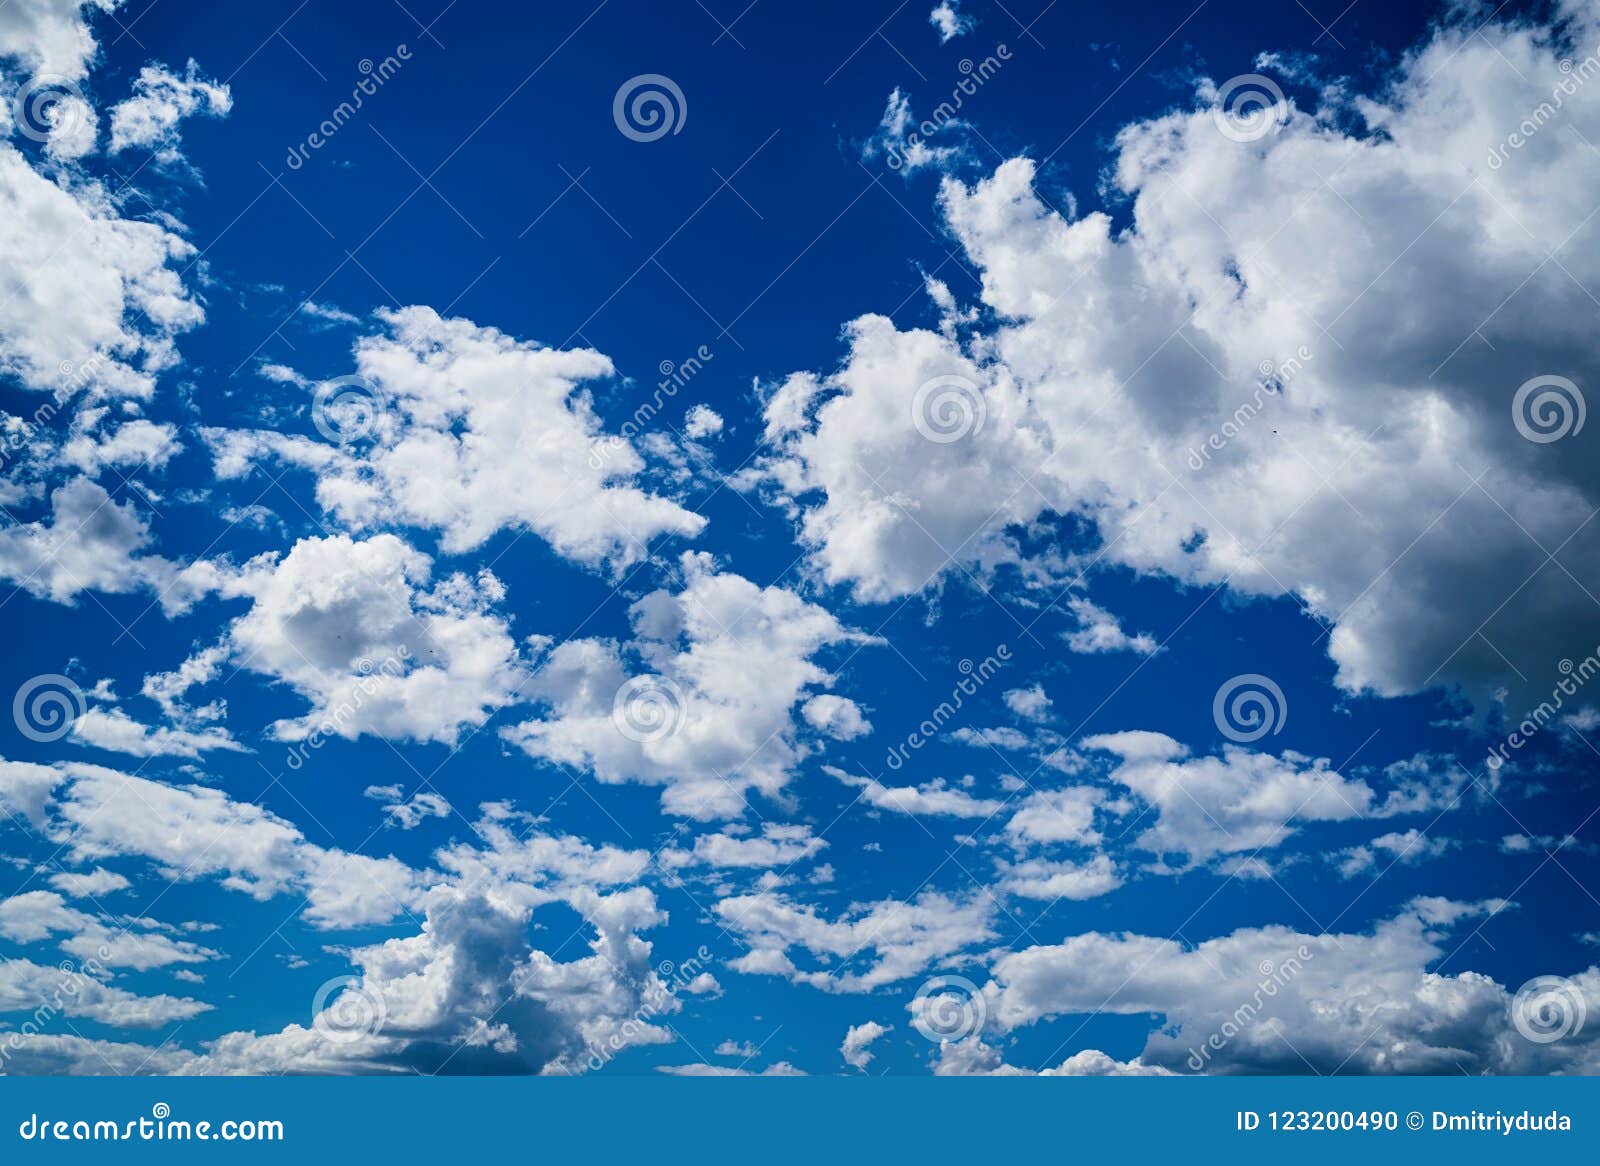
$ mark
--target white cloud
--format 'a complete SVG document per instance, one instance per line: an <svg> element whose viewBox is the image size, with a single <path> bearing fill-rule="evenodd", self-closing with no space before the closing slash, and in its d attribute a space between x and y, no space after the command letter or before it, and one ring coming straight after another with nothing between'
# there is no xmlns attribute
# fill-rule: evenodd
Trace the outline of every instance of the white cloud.
<svg viewBox="0 0 1600 1166"><path fill-rule="evenodd" d="M231 93L227 85L205 79L192 59L183 75L176 75L162 65L144 66L134 84L132 96L116 104L111 111L111 135L109 149L113 153L132 148L151 149L160 157L176 157L178 150L179 124L182 119L200 114L213 117L227 116L232 106Z"/></svg>
<svg viewBox="0 0 1600 1166"><path fill-rule="evenodd" d="M1131 651L1142 656L1152 656L1158 649L1157 641L1146 632L1129 636L1110 612L1085 598L1076 597L1068 601L1067 607L1079 621L1079 627L1062 635L1072 651L1084 654L1101 654L1122 651Z"/></svg>
<svg viewBox="0 0 1600 1166"><path fill-rule="evenodd" d="M715 908L726 928L740 937L751 950L732 965L743 973L778 975L825 991L845 993L865 992L915 975L934 963L992 937L992 901L978 896L964 902L927 890L909 902L890 900L854 905L838 920L827 920L812 906L792 902L775 892L725 898ZM798 968L787 954L795 948L809 953L825 966L812 971ZM870 962L862 959L868 951L875 956Z"/></svg>
<svg viewBox="0 0 1600 1166"><path fill-rule="evenodd" d="M864 1071L874 1056L870 1048L873 1043L891 1030L893 1026L885 1026L875 1021L868 1021L862 1024L851 1026L847 1031L841 1045L840 1052L844 1062L854 1068Z"/></svg>
<svg viewBox="0 0 1600 1166"><path fill-rule="evenodd" d="M85 961L94 960L106 968L124 967L139 971L176 964L204 962L217 957L218 953L189 941L172 938L143 918L125 923L92 915L67 905L64 899L53 891L25 891L0 902L0 935L19 944L35 943L61 936L59 947L64 952Z"/></svg>
<svg viewBox="0 0 1600 1166"><path fill-rule="evenodd" d="M1037 844L1071 844L1094 846L1102 840L1096 825L1096 811L1105 800L1102 791L1091 787L1077 786L1035 791L1024 798L1005 826L1007 835L1021 848Z"/></svg>
<svg viewBox="0 0 1600 1166"><path fill-rule="evenodd" d="M500 529L531 530L575 562L621 570L647 556L649 542L663 533L691 537L703 530L705 519L634 484L647 466L628 440L605 436L584 385L615 373L610 360L595 351L541 348L463 319L445 319L424 306L377 313L388 333L363 337L356 346L357 380L338 386L315 419L343 444L264 431L207 430L221 478L242 476L255 459L271 455L317 473L317 499L337 520L354 529L402 523L441 531L449 554L475 550Z"/></svg>
<svg viewBox="0 0 1600 1166"><path fill-rule="evenodd" d="M851 585L859 599L886 600L920 591L944 571L1018 558L1003 529L1052 511L1093 521L1103 562L1250 595L1293 595L1334 626L1328 642L1341 687L1390 695L1457 683L1483 706L1509 686L1513 704L1548 685L1555 662L1600 639L1600 614L1577 580L1600 571L1600 531L1586 521L1597 499L1593 426L1554 444L1525 441L1510 416L1517 388L1534 375L1564 375L1593 395L1600 378L1577 321L1593 307L1584 288L1600 283L1600 253L1584 243L1600 158L1583 143L1600 135L1600 86L1576 84L1549 127L1521 149L1486 163L1487 152L1550 94L1565 36L1463 17L1440 24L1373 100L1330 89L1317 112L1282 106L1284 122L1259 140L1239 142L1203 87L1198 106L1126 127L1117 137L1111 183L1127 201L1128 226L1098 212L1065 219L1038 200L1033 162L1014 158L973 188L946 179L941 200L950 226L983 277L982 301L1003 323L962 343L870 315L848 325L844 367L772 397L770 475L801 509L801 536L827 581ZM919 394L938 378L982 422L957 441L928 441L914 423ZM1267 361L1276 392L1216 451L1207 443L1255 393ZM1579 46L1600 40L1594 12L1572 5L1565 33Z"/></svg>
<svg viewBox="0 0 1600 1166"><path fill-rule="evenodd" d="M125 876L98 867L88 872L62 872L52 875L48 880L51 886L71 897L99 898L119 890L126 889L131 885Z"/></svg>
<svg viewBox="0 0 1600 1166"><path fill-rule="evenodd" d="M1101 854L1082 862L1034 858L1015 863L1000 863L999 867L1003 880L1000 885L1007 893L1030 899L1052 902L1063 899L1070 901L1090 899L1109 893L1122 885L1122 876L1109 856Z"/></svg>
<svg viewBox="0 0 1600 1166"><path fill-rule="evenodd" d="M739 837L727 831L697 837L692 852L665 850L660 853L661 864L670 869L697 864L721 868L763 868L770 870L785 868L815 856L828 844L814 836L808 826L801 824L790 825L768 822L763 825L760 835L755 837Z"/></svg>
<svg viewBox="0 0 1600 1166"><path fill-rule="evenodd" d="M581 767L608 784L632 781L664 787L662 803L668 813L701 819L738 816L744 809L747 789L776 797L808 750L796 741L795 706L814 688L828 685L833 678L811 658L829 645L870 641L844 627L827 611L777 587L762 588L735 574L717 572L708 557L690 553L682 557L683 588L652 592L629 608L635 637L625 648L599 639L570 640L553 649L528 688L533 697L550 705L549 715L504 730L502 735L538 759ZM624 654L638 658L643 668L626 664Z"/></svg>
<svg viewBox="0 0 1600 1166"><path fill-rule="evenodd" d="M204 563L186 569L156 555L141 554L151 541L149 526L132 500L117 502L99 485L85 478L75 478L50 493L50 518L0 528L0 578L13 583L31 594L69 604L85 591L127 593L147 588L154 590L168 613L181 610L214 583L214 570Z"/></svg>
<svg viewBox="0 0 1600 1166"><path fill-rule="evenodd" d="M1508 991L1475 971L1449 974L1427 970L1456 946L1449 929L1462 921L1501 910L1504 903L1460 904L1422 900L1365 934L1302 934L1283 926L1247 928L1189 947L1171 939L1092 933L1002 956L994 965L992 982L984 989L991 1026L1001 1033L1053 1016L1096 1013L1161 1015L1143 1051L1142 1061L1180 1071L1298 1073L1306 1071L1360 1073L1594 1072L1594 1033L1581 1031L1559 1042L1538 1045L1513 1031ZM1590 969L1568 980L1569 990L1584 997L1591 1011L1600 1001L1600 971Z"/></svg>
<svg viewBox="0 0 1600 1166"><path fill-rule="evenodd" d="M418 933L354 950L351 957L361 972L330 998L310 1029L296 1023L270 1035L236 1032L211 1043L196 1067L206 1073L358 1072L581 1073L595 1060L633 1046L670 1040L667 1031L636 1016L665 1017L681 1007L650 964L651 945L633 933L663 921L649 892L641 887L611 895L580 894L571 901L592 930L591 955L563 963L528 943L528 910L455 888L439 886L427 895L426 922Z"/></svg>
<svg viewBox="0 0 1600 1166"><path fill-rule="evenodd" d="M810 699L802 707L802 713L807 723L819 731L837 740L852 740L871 732L872 727L854 701L834 694L821 694Z"/></svg>
<svg viewBox="0 0 1600 1166"><path fill-rule="evenodd" d="M976 798L960 789L949 787L943 778L932 779L916 787L890 787L874 779L856 777L833 767L827 767L827 771L843 783L862 789L862 800L877 808L915 816L971 818L987 818L999 812L1005 804L999 800Z"/></svg>
<svg viewBox="0 0 1600 1166"><path fill-rule="evenodd" d="M758 1072L746 1069L700 1063L657 1067L660 1072L673 1076L696 1077L798 1076L805 1076L803 1072L788 1062L779 1061Z"/></svg>
<svg viewBox="0 0 1600 1166"><path fill-rule="evenodd" d="M1394 865L1413 865L1441 856L1457 844L1453 840L1445 838L1431 838L1415 828L1402 832L1390 832L1373 839L1368 843L1338 852L1334 856L1341 876L1347 878L1369 873L1378 878Z"/></svg>
<svg viewBox="0 0 1600 1166"><path fill-rule="evenodd" d="M121 0L14 0L0 9L0 56L19 60L35 74L58 75L69 81L82 80L98 48L87 18L95 11L113 12Z"/></svg>
<svg viewBox="0 0 1600 1166"><path fill-rule="evenodd" d="M881 156L885 157L889 166L905 175L930 167L943 168L961 156L962 148L958 145L930 145L927 139L940 131L953 132L964 125L960 120L952 118L943 121L930 133L924 133L927 123L919 126L911 109L909 95L897 87L889 94L884 113L874 134L862 147L862 157L869 160Z"/></svg>
<svg viewBox="0 0 1600 1166"><path fill-rule="evenodd" d="M698 440L719 435L724 427L724 418L704 403L693 405L686 415L684 430L685 436L693 440Z"/></svg>
<svg viewBox="0 0 1600 1166"><path fill-rule="evenodd" d="M975 18L959 11L960 0L941 0L929 14L929 22L937 29L941 44L947 43L951 40L970 31L976 24Z"/></svg>
<svg viewBox="0 0 1600 1166"><path fill-rule="evenodd" d="M73 722L70 737L75 743L140 757L173 756L196 758L209 751L248 751L224 729L213 727L196 730L146 725L136 721L119 707L89 708Z"/></svg>
<svg viewBox="0 0 1600 1166"><path fill-rule="evenodd" d="M373 786L363 790L364 796L380 801L384 807L384 813L390 823L404 830L411 830L428 818L447 818L452 810L450 803L439 794L428 791L417 792L408 799L404 798L400 786L379 787Z"/></svg>
<svg viewBox="0 0 1600 1166"><path fill-rule="evenodd" d="M1327 760L1312 760L1287 751L1280 758L1229 745L1220 756L1191 757L1181 744L1159 733L1127 732L1086 738L1082 747L1109 753L1117 759L1105 777L1126 788L1158 812L1155 821L1135 838L1134 846L1159 856L1182 855L1190 866L1218 856L1277 847L1296 832L1297 824L1312 821L1338 821L1373 816L1377 802L1370 786L1358 779L1348 779L1329 768Z"/></svg>
<svg viewBox="0 0 1600 1166"><path fill-rule="evenodd" d="M950 1076L1155 1076L1173 1075L1171 1070L1144 1063L1141 1058L1119 1061L1098 1050L1088 1049L1070 1056L1057 1067L1033 1070L1007 1064L999 1050L986 1043L980 1033L957 1041L942 1041L934 1068L935 1075Z"/></svg>
<svg viewBox="0 0 1600 1166"><path fill-rule="evenodd" d="M72 434L60 449L60 460L92 476L107 467L127 470L146 467L160 470L182 449L175 426L139 418L119 424L113 422L99 435L90 431L106 414L103 408L81 409L74 419Z"/></svg>
<svg viewBox="0 0 1600 1166"><path fill-rule="evenodd" d="M165 995L144 996L110 985L86 972L41 965L21 957L0 962L0 1013L34 1013L44 1007L73 1018L88 1019L119 1028L153 1028L188 1019L211 1010L212 1005L188 998ZM24 1042L24 1052L36 1038Z"/></svg>
<svg viewBox="0 0 1600 1166"><path fill-rule="evenodd" d="M1037 683L1029 687L1010 690L1003 693L1004 703L1012 712L1026 720L1033 721L1047 720L1052 701L1044 692L1042 685Z"/></svg>
<svg viewBox="0 0 1600 1166"><path fill-rule="evenodd" d="M455 742L462 728L483 726L494 710L510 702L523 676L517 650L504 619L490 610L504 595L499 581L485 570L472 580L460 573L434 582L431 559L391 534L358 541L342 535L301 540L285 555L263 554L220 582L224 596L251 598L251 608L231 624L223 641L236 664L286 682L312 704L306 714L277 722L272 729L282 739L302 740L315 733L352 739L365 733L395 739ZM192 674L202 678L208 670L196 667Z"/></svg>
<svg viewBox="0 0 1600 1166"><path fill-rule="evenodd" d="M173 337L201 323L205 315L170 264L191 258L194 248L175 232L155 223L122 218L110 193L93 179L52 180L35 171L16 149L0 143L0 282L11 290L0 303L0 362L28 388L56 393L60 401L82 392L89 398L122 397L147 398L153 393L155 374L175 363Z"/></svg>
<svg viewBox="0 0 1600 1166"><path fill-rule="evenodd" d="M219 790L205 786L177 786L93 765L70 763L48 767L0 761L0 796L20 807L45 838L62 847L73 862L88 863L119 857L146 858L168 879L187 882L216 877L225 887L262 899L293 891L307 896L306 919L319 927L343 927L385 922L406 909L415 892L416 873L393 858L376 858L328 849L309 843L295 826L254 804L236 801Z"/></svg>

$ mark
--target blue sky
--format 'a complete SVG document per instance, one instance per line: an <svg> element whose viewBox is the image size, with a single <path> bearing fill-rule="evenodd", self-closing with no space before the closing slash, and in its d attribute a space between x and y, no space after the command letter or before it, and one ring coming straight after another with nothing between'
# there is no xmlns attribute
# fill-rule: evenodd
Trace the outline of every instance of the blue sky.
<svg viewBox="0 0 1600 1166"><path fill-rule="evenodd" d="M1061 5L587 5L569 10L376 2L215 13L187 0L14 3L0 12L4 92L0 506L4 833L0 1042L8 1072L1585 1072L1593 1067L1596 698L1585 689L1600 638L1590 392L1600 15L1590 6L1148 4L1135 13Z"/></svg>

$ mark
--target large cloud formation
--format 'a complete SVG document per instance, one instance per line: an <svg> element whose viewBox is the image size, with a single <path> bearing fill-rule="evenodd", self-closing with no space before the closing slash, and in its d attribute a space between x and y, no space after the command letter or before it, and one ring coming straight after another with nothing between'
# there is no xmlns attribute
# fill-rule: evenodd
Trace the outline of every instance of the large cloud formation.
<svg viewBox="0 0 1600 1166"><path fill-rule="evenodd" d="M1017 157L972 186L946 178L940 198L950 228L981 273L986 325L952 311L941 334L866 316L850 324L844 366L827 377L797 374L769 396L765 478L802 507L802 534L824 577L876 602L916 592L947 571L1020 559L1007 528L1055 511L1093 520L1103 562L1254 596L1292 595L1332 627L1327 645L1343 688L1394 695L1454 684L1480 703L1549 689L1558 659L1588 652L1600 636L1600 611L1585 581L1600 569L1600 531L1589 524L1600 493L1595 427L1579 428L1581 397L1600 386L1590 333L1600 269L1592 204L1600 157L1588 144L1600 136L1600 26L1590 5L1566 2L1558 32L1515 24L1446 23L1399 65L1388 88L1369 99L1330 84L1309 108L1285 98L1251 122L1203 86L1197 107L1129 125L1117 136L1109 183L1126 204L1126 226L1103 211L1064 217L1039 199L1034 162ZM1518 148L1496 149L1533 116L1543 127Z"/></svg>

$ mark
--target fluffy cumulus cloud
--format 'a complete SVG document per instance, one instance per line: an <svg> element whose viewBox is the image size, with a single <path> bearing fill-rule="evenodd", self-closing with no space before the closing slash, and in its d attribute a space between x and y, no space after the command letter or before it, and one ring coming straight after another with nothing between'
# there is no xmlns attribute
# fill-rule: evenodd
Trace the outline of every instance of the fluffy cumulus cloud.
<svg viewBox="0 0 1600 1166"><path fill-rule="evenodd" d="M312 411L319 437L297 437L262 431L213 430L208 433L220 477L242 476L259 457L276 457L316 473L318 502L339 521L355 530L397 522L441 531L445 549L453 553L476 549L500 529L531 530L575 562L621 569L645 557L650 540L666 534L694 537L706 521L668 498L647 492L634 483L647 465L629 440L604 434L584 385L613 376L611 360L591 350L560 351L521 341L463 319L445 319L426 306L379 312L387 331L363 338L356 347L356 376L318 387Z"/></svg>
<svg viewBox="0 0 1600 1166"><path fill-rule="evenodd" d="M1081 743L1085 752L1111 759L1104 769L1105 780L1124 788L1154 811L1154 820L1133 839L1133 845L1181 868L1222 856L1280 848L1304 823L1390 817L1400 814L1447 811L1459 804L1463 794L1462 781L1448 775L1431 775L1409 762L1389 768L1387 790L1381 797L1364 779L1341 776L1326 759L1313 759L1289 752L1276 756L1230 745L1215 756L1192 756L1186 747L1165 735L1141 730L1088 737ZM1402 836L1388 835L1373 845L1386 842Z"/></svg>
<svg viewBox="0 0 1600 1166"><path fill-rule="evenodd" d="M964 789L950 785L945 779L935 778L916 786L889 786L875 779L855 776L829 766L828 772L847 785L860 788L862 800L872 807L893 812L916 816L986 819L1000 812L1006 804L998 799L976 797Z"/></svg>
<svg viewBox="0 0 1600 1166"><path fill-rule="evenodd" d="M58 76L68 81L82 80L98 48L87 19L96 11L111 12L118 7L120 0L15 0L0 9L0 55L18 62L26 76L43 75Z"/></svg>
<svg viewBox="0 0 1600 1166"><path fill-rule="evenodd" d="M528 909L451 886L429 892L424 923L417 934L358 949L351 956L361 972L332 994L309 1027L295 1024L273 1034L234 1033L212 1042L190 1071L237 1073L326 1072L527 1073L572 1074L585 1072L629 1047L666 1041L671 1035L658 1024L635 1019L640 1015L664 1018L682 1007L648 961L652 945L634 933L663 921L648 890L641 889L573 898L591 933L589 956L563 963L529 943Z"/></svg>
<svg viewBox="0 0 1600 1166"><path fill-rule="evenodd" d="M437 870L418 872L399 863L316 847L275 815L206 787L180 787L90 766L49 767L0 762L0 796L73 863L144 859L170 880L216 879L226 888L255 896L304 895L307 920L326 929L369 926L403 913L416 931L349 952L355 973L325 986L311 1022L268 1033L232 1032L192 1050L30 1033L7 1062L9 1071L86 1073L499 1072L581 1073L600 1067L630 1047L674 1039L662 1022L683 1007L676 994L705 995L716 988L705 972L680 984L661 980L641 933L666 921L649 889L636 885L650 856L541 832L536 819L497 802L484 806L471 843L454 843L434 853ZM7 960L0 984L0 1011L32 1010L40 999L63 998L61 1011L121 1028L152 1027L197 1015L211 1005L179 996L139 996L108 984L108 968L144 969L209 960L218 955L147 920L113 920L70 905L53 890L15 894L0 911L0 936L17 943L51 943L85 960L69 992L56 991L64 970L21 959ZM531 943L533 914L556 903L576 914L590 954L563 961ZM63 887L104 887L116 876L92 866Z"/></svg>
<svg viewBox="0 0 1600 1166"><path fill-rule="evenodd" d="M177 150L179 123L185 118L201 114L217 117L228 115L233 105L229 87L204 78L192 59L183 74L179 75L160 65L144 67L134 83L132 96L115 105L111 112L110 150L114 153L131 148L154 150L159 156L175 157Z"/></svg>
<svg viewBox="0 0 1600 1166"><path fill-rule="evenodd" d="M238 801L217 789L201 785L179 786L99 766L71 763L51 767L0 760L0 798L8 810L21 815L75 864L91 867L108 859L141 859L164 878L176 881L217 880L222 886L260 899L291 892L306 896L306 920L325 928L382 923L408 910L419 878L400 861L329 849L310 843L294 825L252 803Z"/></svg>
<svg viewBox="0 0 1600 1166"><path fill-rule="evenodd" d="M26 386L65 399L78 395L147 398L153 393L155 375L175 362L174 337L202 322L205 313L172 264L192 258L193 246L165 225L122 217L109 191L91 178L43 175L13 146L0 143L0 278L11 291L0 304L0 362Z"/></svg>
<svg viewBox="0 0 1600 1166"><path fill-rule="evenodd" d="M852 1026L847 1030L840 1049L841 1056L845 1063L854 1068L865 1071L874 1056L870 1047L873 1043L890 1031L890 1027L881 1024L875 1021L868 1021L862 1024Z"/></svg>
<svg viewBox="0 0 1600 1166"><path fill-rule="evenodd" d="M924 892L908 902L889 900L855 905L837 919L827 919L814 907L793 902L776 892L763 891L755 894L725 898L716 905L716 912L725 927L744 941L750 950L733 965L744 973L774 975L826 991L842 993L867 992L918 974L936 962L992 937L993 900L976 897L961 901L936 892ZM791 960L790 951L804 952L821 967L804 969Z"/></svg>
<svg viewBox="0 0 1600 1166"><path fill-rule="evenodd" d="M719 571L707 556L689 553L682 558L683 588L651 592L630 607L634 638L625 645L598 639L569 640L551 649L527 691L550 708L547 715L503 730L505 737L539 760L576 766L608 784L631 781L663 787L662 803L667 812L700 819L737 816L744 810L747 790L777 796L809 748L797 738L796 706L834 678L812 657L831 645L868 642L867 638L844 627L831 613L779 587L761 587L738 575Z"/></svg>
<svg viewBox="0 0 1600 1166"><path fill-rule="evenodd" d="M1001 1051L985 1041L981 1035L976 1034L957 1041L942 1041L933 1068L939 1076L1172 1076L1172 1071L1157 1065L1146 1064L1141 1058L1120 1061L1098 1050L1084 1050L1069 1057L1058 1066L1035 1070L1006 1063Z"/></svg>
<svg viewBox="0 0 1600 1166"><path fill-rule="evenodd" d="M99 484L84 478L74 478L49 494L49 515L0 528L0 578L33 595L70 604L86 591L125 593L150 590L168 612L181 610L213 586L217 575L209 563L183 567L146 550L152 541L149 523L132 496L118 502Z"/></svg>
<svg viewBox="0 0 1600 1166"><path fill-rule="evenodd" d="M668 869L697 865L725 868L760 868L770 870L782 870L816 856L827 844L823 839L815 837L807 825L788 825L768 822L764 824L758 836L741 836L728 830L697 837L690 852L674 848L662 850L657 859Z"/></svg>
<svg viewBox="0 0 1600 1166"><path fill-rule="evenodd" d="M170 756L197 758L210 750L245 751L244 747L224 729L215 726L196 729L148 725L138 721L118 707L94 707L87 709L71 723L70 737L74 742L114 752L143 757Z"/></svg>
<svg viewBox="0 0 1600 1166"><path fill-rule="evenodd" d="M93 1020L117 1028L151 1029L209 1012L211 1005L190 998L165 995L143 996L116 986L89 972L70 972L17 957L0 964L0 1012L35 1014L44 1007L73 1019ZM26 1071L26 1057L12 1059Z"/></svg>
<svg viewBox="0 0 1600 1166"><path fill-rule="evenodd" d="M138 971L178 964L199 963L215 958L219 953L190 941L173 938L144 919L125 924L108 917L98 916L68 905L62 896L52 891L34 890L15 894L0 904L0 937L23 944L55 939L62 951L84 961L94 960L106 968L127 968Z"/></svg>
<svg viewBox="0 0 1600 1166"><path fill-rule="evenodd" d="M267 553L220 579L223 596L249 598L251 608L229 626L224 643L227 656L240 666L281 680L311 703L307 713L275 723L274 732L283 739L302 740L313 735L352 738L365 734L400 739L454 742L462 729L482 726L494 710L510 701L522 677L517 650L503 619L491 610L504 594L500 583L489 571L434 580L431 560L395 536L384 533L362 541L342 535L301 540L286 554ZM207 651L188 677L196 681L214 678L223 666L220 654Z"/></svg>
<svg viewBox="0 0 1600 1166"><path fill-rule="evenodd" d="M1516 23L1444 21L1375 98L1358 100L1336 86L1305 109L1287 98L1254 123L1232 116L1206 85L1194 106L1128 126L1117 136L1109 175L1131 218L1123 230L1102 212L1063 217L1038 199L1033 162L1014 158L974 186L947 179L941 197L948 224L982 274L982 300L998 322L988 329L904 332L877 315L850 324L845 364L829 377L796 376L770 396L770 477L804 508L802 533L825 577L872 601L915 593L940 576L1023 556L1006 532L1051 511L1092 520L1102 561L1253 595L1292 595L1333 626L1328 646L1342 687L1391 695L1456 684L1483 705L1508 686L1516 703L1560 660L1600 640L1600 616L1581 581L1600 568L1600 535L1587 522L1599 491L1594 427L1577 428L1576 405L1517 393L1533 377L1560 376L1591 396L1600 382L1584 325L1600 275L1589 196L1600 175L1600 87L1571 84L1553 126L1514 150L1488 155L1562 81L1567 39ZM1582 57L1600 38L1592 7L1564 4L1565 33Z"/></svg>
<svg viewBox="0 0 1600 1166"><path fill-rule="evenodd" d="M1429 971L1455 946L1450 937L1462 923L1502 909L1504 903L1464 904L1421 900L1366 934L1304 934L1282 926L1247 928L1189 947L1173 939L1091 932L1000 957L983 992L990 1029L1002 1034L1053 1016L1099 1013L1161 1015L1164 1023L1148 1037L1141 1062L1181 1072L1329 1073L1594 1072L1594 1034L1580 1031L1557 1043L1529 1039L1518 1026L1538 1032L1533 1013L1517 1018L1508 990L1481 973ZM1573 996L1546 1004L1591 1010L1600 999L1600 972L1591 969L1564 981L1558 990Z"/></svg>
<svg viewBox="0 0 1600 1166"><path fill-rule="evenodd" d="M954 38L970 31L976 24L976 19L959 11L960 0L942 0L929 14L929 22L936 28L941 43L947 43Z"/></svg>

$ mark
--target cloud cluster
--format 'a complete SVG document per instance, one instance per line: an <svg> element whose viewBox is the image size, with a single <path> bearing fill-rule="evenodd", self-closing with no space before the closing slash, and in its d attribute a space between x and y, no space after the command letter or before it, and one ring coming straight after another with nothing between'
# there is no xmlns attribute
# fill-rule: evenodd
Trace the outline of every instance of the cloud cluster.
<svg viewBox="0 0 1600 1166"><path fill-rule="evenodd" d="M219 477L241 477L259 459L273 456L317 474L317 500L336 520L355 531L398 523L441 531L446 552L473 551L502 529L532 531L574 562L619 571L647 556L650 541L667 534L691 537L702 531L706 519L634 484L647 465L630 441L604 434L585 385L614 375L611 360L592 350L561 351L524 342L463 319L445 319L429 307L379 311L385 332L363 337L356 346L356 377L319 386L312 414L322 439L250 430L207 430Z"/></svg>
<svg viewBox="0 0 1600 1166"><path fill-rule="evenodd" d="M1061 215L1039 197L1034 162L1017 157L971 187L947 178L940 199L950 228L981 275L984 325L909 331L870 314L848 325L845 363L830 376L796 375L769 396L767 477L801 510L801 535L825 579L874 602L915 593L941 577L1027 558L1012 532L1051 512L1091 521L1101 562L1254 596L1292 595L1332 627L1327 646L1344 689L1392 695L1455 684L1485 708L1508 688L1514 703L1547 685L1555 664L1600 639L1600 616L1583 581L1600 569L1594 428L1577 425L1578 402L1542 404L1546 418L1515 414L1520 386L1537 377L1562 377L1592 396L1600 377L1583 330L1600 277L1589 195L1600 176L1600 86L1569 84L1554 125L1502 159L1489 154L1564 78L1559 60L1600 43L1593 9L1566 4L1562 35L1515 23L1444 20L1376 98L1331 86L1315 109L1281 101L1259 134L1242 134L1206 84L1195 106L1129 125L1117 136L1109 181L1128 209L1125 229L1104 212Z"/></svg>
<svg viewBox="0 0 1600 1166"><path fill-rule="evenodd" d="M649 593L630 607L634 638L625 645L598 639L569 640L553 648L528 687L530 695L549 706L549 714L503 730L505 738L540 760L579 767L605 783L635 782L663 787L662 804L666 812L702 820L740 815L748 790L777 797L808 749L800 740L795 707L834 678L812 658L830 645L870 642L823 609L780 587L761 587L736 574L719 571L707 556L687 552L682 559L683 587ZM839 705L824 720L825 725L853 724Z"/></svg>

